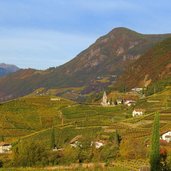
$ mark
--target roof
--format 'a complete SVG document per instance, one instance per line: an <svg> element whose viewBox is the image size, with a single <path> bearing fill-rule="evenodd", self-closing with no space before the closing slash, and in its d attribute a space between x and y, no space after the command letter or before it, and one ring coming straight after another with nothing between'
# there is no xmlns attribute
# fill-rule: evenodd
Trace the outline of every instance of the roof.
<svg viewBox="0 0 171 171"><path fill-rule="evenodd" d="M145 112L145 109L134 109L134 111L139 112Z"/></svg>
<svg viewBox="0 0 171 171"><path fill-rule="evenodd" d="M82 135L77 135L77 136L73 138L70 142L70 144L72 144L81 139L82 137Z"/></svg>
<svg viewBox="0 0 171 171"><path fill-rule="evenodd" d="M163 132L160 134L163 135L167 133L171 132L171 130Z"/></svg>
<svg viewBox="0 0 171 171"><path fill-rule="evenodd" d="M0 146L10 146L11 144L4 142L0 142Z"/></svg>

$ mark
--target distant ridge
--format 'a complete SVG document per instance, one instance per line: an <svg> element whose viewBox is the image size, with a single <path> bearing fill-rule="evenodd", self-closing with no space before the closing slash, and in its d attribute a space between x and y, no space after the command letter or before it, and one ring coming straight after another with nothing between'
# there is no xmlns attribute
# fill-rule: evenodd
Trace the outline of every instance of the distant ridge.
<svg viewBox="0 0 171 171"><path fill-rule="evenodd" d="M8 64L2 63L0 63L0 76L4 76L10 73L12 73L17 71L20 69L15 65Z"/></svg>

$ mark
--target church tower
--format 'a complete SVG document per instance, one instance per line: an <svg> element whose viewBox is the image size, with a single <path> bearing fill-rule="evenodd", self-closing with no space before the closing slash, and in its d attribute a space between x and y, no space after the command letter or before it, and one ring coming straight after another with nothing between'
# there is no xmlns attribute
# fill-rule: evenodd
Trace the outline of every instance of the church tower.
<svg viewBox="0 0 171 171"><path fill-rule="evenodd" d="M104 92L101 104L103 106L107 106L108 104L107 96L105 90Z"/></svg>

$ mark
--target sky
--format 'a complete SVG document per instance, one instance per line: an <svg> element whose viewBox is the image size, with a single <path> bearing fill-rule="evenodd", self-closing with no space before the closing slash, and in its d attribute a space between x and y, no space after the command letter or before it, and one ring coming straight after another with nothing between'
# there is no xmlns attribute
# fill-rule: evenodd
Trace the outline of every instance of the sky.
<svg viewBox="0 0 171 171"><path fill-rule="evenodd" d="M126 27L141 33L149 34L154 33L171 33L171 0L99 0L0 0L0 63L14 64L22 68L27 68L46 69L50 67L55 67L65 63L73 58L83 50L90 46L96 39L112 30L114 27Z"/></svg>

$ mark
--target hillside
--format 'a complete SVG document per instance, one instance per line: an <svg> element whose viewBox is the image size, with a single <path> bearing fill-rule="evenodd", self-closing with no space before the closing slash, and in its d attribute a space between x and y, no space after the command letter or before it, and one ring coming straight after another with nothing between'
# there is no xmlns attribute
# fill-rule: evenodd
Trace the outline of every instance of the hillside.
<svg viewBox="0 0 171 171"><path fill-rule="evenodd" d="M128 65L136 60L148 50L152 47L157 43L170 36L169 34L163 35L144 35L128 29L126 28L117 28L114 29L106 35L98 39L95 43L75 57L74 59L63 65L55 68L50 68L44 71L39 71L30 69L26 70L21 70L4 78L0 79L0 100L2 101L14 98L25 95L39 88L43 88L47 89L54 88L79 87L85 86L80 90L79 94L83 95L86 94L90 94L93 92L97 93L115 82L116 79L123 71ZM67 93L64 90L63 94Z"/></svg>
<svg viewBox="0 0 171 171"><path fill-rule="evenodd" d="M7 142L11 142L15 144L19 142L29 142L33 141L36 142L41 141L45 145L47 149L50 149L52 130L52 125L54 126L56 143L59 149L64 149L69 147L71 141L77 137L83 137L83 140L94 141L99 141L105 143L104 147L99 149L99 151L107 149L113 145L112 137L117 129L122 139L134 140L134 142L139 142L143 143L149 141L151 134L151 130L154 118L154 113L159 110L160 114L160 133L167 131L171 128L171 87L167 87L163 92L154 95L137 101L135 108L142 108L146 110L145 115L133 118L131 114L134 107L128 107L123 105L119 105L114 107L103 107L99 105L81 105L68 100L52 96L35 96L31 95L8 102L0 105L0 112L1 116L0 125L0 137L3 137ZM125 165L124 166L132 169L136 167L138 171L140 165L149 164L145 159L135 163L123 161L118 160L114 163L119 166Z"/></svg>
<svg viewBox="0 0 171 171"><path fill-rule="evenodd" d="M19 70L19 68L17 66L13 65L6 64L2 63L0 63L0 77L3 76L7 75L7 74L15 72Z"/></svg>
<svg viewBox="0 0 171 171"><path fill-rule="evenodd" d="M57 136L59 136L59 132L61 132L60 143L59 141L61 147L63 143L69 142L71 139L80 134L89 134L95 137L98 133L99 130L102 135L108 135L116 129L120 131L121 135L126 136L134 136L138 138L144 138L150 135L150 130L152 126L153 120L154 112L159 111L161 115L161 131L164 130L165 131L170 128L171 120L171 87L169 86L163 91L143 99L137 100L136 106L128 107L124 105L120 105L112 107L103 107L97 104L95 105L91 105L79 104L59 97L51 96L40 96L30 95L8 102L0 104L0 113L1 117L0 124L0 136L4 136L6 140L10 141L14 141L21 137L26 138L33 137L38 138L41 136L45 137L44 142L50 141L50 133L48 134L53 124L57 130ZM134 108L138 108L145 109L145 114L144 116L132 118L132 112ZM98 132L93 132L95 130ZM64 134L61 133L64 131Z"/></svg>
<svg viewBox="0 0 171 171"><path fill-rule="evenodd" d="M171 38L169 38L157 44L155 47L151 49L132 64L130 65L118 81L117 86L118 87L120 87L124 85L128 89L135 87L146 87L149 85L158 81L156 87L162 85L166 84L170 82L169 79L171 75Z"/></svg>
<svg viewBox="0 0 171 171"><path fill-rule="evenodd" d="M148 153L148 149L144 148L145 143L149 142L151 135L151 131L154 118L154 113L159 110L160 114L160 132L162 133L170 130L171 126L171 87L167 87L165 90L152 96L138 100L135 106L129 107L125 105L119 105L111 107L103 107L100 105L81 105L65 99L53 96L31 95L7 102L0 105L0 113L1 117L0 124L0 138L3 137L6 142L13 143L14 147L18 144L33 142L40 142L52 153L51 146L52 130L54 130L55 142L59 150L53 152L55 154L59 152L63 154L60 158L64 155L73 154L73 152L78 152L79 148L71 148L71 142L79 138L78 142L85 143L86 151L91 154L93 147L89 147L89 143L93 141L103 142L104 146L95 151L93 159L98 155L103 156L103 152L105 154L106 158L99 159L100 162L105 162L105 160L109 156L111 160L111 151L114 152L114 148L110 148L116 143L113 138L117 131L122 140L119 148L126 150L123 142L128 140L129 144L125 147L129 150L133 149L134 152L139 154L140 144L145 150L145 154ZM129 170L138 170L140 166L148 166L148 161L147 156L133 160L132 158L127 160L127 157L121 160L119 158L115 161L113 166L123 167L123 166ZM146 110L145 115L133 118L131 114L134 108L141 108ZM170 143L164 147L170 150ZM70 151L66 154L65 153L67 149L71 149L71 154ZM68 161L65 157L63 161ZM132 150L130 155L132 157ZM78 163L78 160L74 161ZM140 149L140 154L142 155Z"/></svg>
<svg viewBox="0 0 171 171"><path fill-rule="evenodd" d="M68 127L72 127L69 129L73 130L73 133L69 134L61 138L62 141L68 138L72 138L80 132L79 130L75 130L75 126L78 127L84 127L81 132L87 133L83 129L89 130L91 132L94 130L100 130L102 126L108 125L112 125L114 122L122 120L126 118L127 114L123 111L123 107L119 106L115 108L104 108L98 105L83 105L77 104L73 102L62 98L51 96L36 96L30 95L25 97L14 100L9 102L3 103L0 106L0 113L1 117L0 124L0 137L2 136L8 141L16 141L19 137L36 135L40 133L44 133L49 132L53 124L56 128L64 129Z"/></svg>

